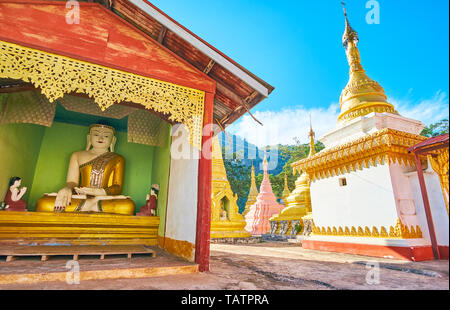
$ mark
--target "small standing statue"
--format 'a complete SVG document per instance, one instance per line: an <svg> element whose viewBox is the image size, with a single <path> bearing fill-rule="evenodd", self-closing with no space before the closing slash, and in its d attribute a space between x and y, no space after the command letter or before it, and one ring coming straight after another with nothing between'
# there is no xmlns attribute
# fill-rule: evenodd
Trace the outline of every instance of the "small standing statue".
<svg viewBox="0 0 450 310"><path fill-rule="evenodd" d="M26 207L27 205L25 201L21 199L26 192L27 188L25 186L19 190L21 183L22 179L19 177L11 177L9 184L9 188L6 195L5 200L6 206L4 211L26 212L27 211Z"/></svg>
<svg viewBox="0 0 450 310"><path fill-rule="evenodd" d="M222 205L220 213L220 219L221 221L225 221L228 220L228 215L226 211Z"/></svg>
<svg viewBox="0 0 450 310"><path fill-rule="evenodd" d="M153 184L151 188L151 193L147 194L146 201L146 205L141 208L140 212L135 215L139 216L156 216L157 203L157 199L159 191L159 185L157 184Z"/></svg>

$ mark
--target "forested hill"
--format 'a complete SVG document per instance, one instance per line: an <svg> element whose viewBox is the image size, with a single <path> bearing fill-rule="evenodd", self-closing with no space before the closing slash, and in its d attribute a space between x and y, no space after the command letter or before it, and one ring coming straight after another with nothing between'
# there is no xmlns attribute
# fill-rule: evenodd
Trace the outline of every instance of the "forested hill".
<svg viewBox="0 0 450 310"><path fill-rule="evenodd" d="M295 181L298 176L293 176L291 165L294 162L306 157L309 153L309 144L302 144L298 141L296 145L286 145L270 146L263 148L259 148L238 136L235 135L227 137L224 133L220 133L219 138L222 148L223 156L229 182L234 193L238 195L238 202L240 213L244 210L251 182L251 167L253 162L255 169L257 187L259 188L263 178L263 168L262 163L266 154L269 164L268 170L274 194L280 198L284 188L284 175L287 174L288 178L288 184L291 191L294 189ZM316 149L317 152L323 149L323 145L317 142Z"/></svg>

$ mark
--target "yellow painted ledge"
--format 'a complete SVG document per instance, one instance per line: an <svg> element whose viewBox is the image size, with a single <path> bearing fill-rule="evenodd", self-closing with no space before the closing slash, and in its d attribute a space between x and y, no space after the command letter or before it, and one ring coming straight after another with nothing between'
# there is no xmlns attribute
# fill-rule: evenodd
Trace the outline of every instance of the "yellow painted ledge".
<svg viewBox="0 0 450 310"><path fill-rule="evenodd" d="M242 238L251 237L251 234L244 229L246 225L246 221L235 221L237 222L229 221L212 221L211 224L211 229L210 238Z"/></svg>
<svg viewBox="0 0 450 310"><path fill-rule="evenodd" d="M117 269L85 271L80 271L80 282L91 280L114 279L132 279L156 277L175 275L198 273L198 265L190 265L188 266L154 267L146 268ZM17 284L32 284L44 282L66 282L67 272L57 272L55 273L18 274L0 275L0 285Z"/></svg>
<svg viewBox="0 0 450 310"><path fill-rule="evenodd" d="M134 244L157 245L157 233L160 221L159 217L143 217L106 214L59 213L29 212L18 212L0 211L0 243L36 243L40 244L52 242L58 243L85 244L95 245L100 244Z"/></svg>

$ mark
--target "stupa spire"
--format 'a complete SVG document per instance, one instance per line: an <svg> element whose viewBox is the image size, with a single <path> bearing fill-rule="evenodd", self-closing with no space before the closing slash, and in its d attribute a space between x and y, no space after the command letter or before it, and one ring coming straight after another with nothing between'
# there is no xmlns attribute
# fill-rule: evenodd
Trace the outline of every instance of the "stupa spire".
<svg viewBox="0 0 450 310"><path fill-rule="evenodd" d="M213 138L212 143L213 141L212 150L213 150L212 155L212 174L213 180L217 181L228 182L227 175L223 160L222 153L222 148L218 136L217 136Z"/></svg>
<svg viewBox="0 0 450 310"><path fill-rule="evenodd" d="M247 200L244 212L242 213L244 216L249 212L250 208L256 201L256 199L259 193L257 188L255 176L255 171L253 163L253 161L252 160L251 177L251 184Z"/></svg>
<svg viewBox="0 0 450 310"><path fill-rule="evenodd" d="M285 199L290 195L290 192L288 184L287 174L285 172L284 185L284 189L282 193L282 197L281 197L285 203Z"/></svg>
<svg viewBox="0 0 450 310"><path fill-rule="evenodd" d="M316 152L315 149L315 141L314 143L315 136L315 132L314 132L312 127L312 123L311 114L310 117L310 130L309 134L310 140L310 151L308 157L314 156Z"/></svg>
<svg viewBox="0 0 450 310"><path fill-rule="evenodd" d="M351 26L348 17L344 2L342 2L344 7L345 23L345 31L342 39L350 68L350 79L346 87L342 92L340 100L341 113L338 118L338 122L346 122L358 117L366 115L373 112L381 113L386 112L398 114L394 107L388 102L383 88L377 82L372 80L367 76L361 63L360 54L357 45L359 42L359 35Z"/></svg>

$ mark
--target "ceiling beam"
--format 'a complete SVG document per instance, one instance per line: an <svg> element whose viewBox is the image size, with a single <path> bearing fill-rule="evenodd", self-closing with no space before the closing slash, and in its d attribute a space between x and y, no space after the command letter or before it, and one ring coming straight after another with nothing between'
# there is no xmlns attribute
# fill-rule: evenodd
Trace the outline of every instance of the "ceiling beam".
<svg viewBox="0 0 450 310"><path fill-rule="evenodd" d="M163 42L168 30L168 28L167 28L163 25L160 26L162 27L157 40L160 44L163 44Z"/></svg>
<svg viewBox="0 0 450 310"><path fill-rule="evenodd" d="M246 98L244 100L247 104L251 104L251 103L256 97L259 93L256 91L255 91Z"/></svg>
<svg viewBox="0 0 450 310"><path fill-rule="evenodd" d="M249 107L248 107L246 102L240 97L227 87L221 83L217 81L216 86L217 90L224 94L226 96L240 105L244 108L255 121L261 125L263 125L260 121L256 119L250 111ZM251 96L254 94L250 95Z"/></svg>
<svg viewBox="0 0 450 310"><path fill-rule="evenodd" d="M214 66L216 62L215 61L211 59L208 64L203 71L205 74L209 74L210 70L211 71Z"/></svg>

